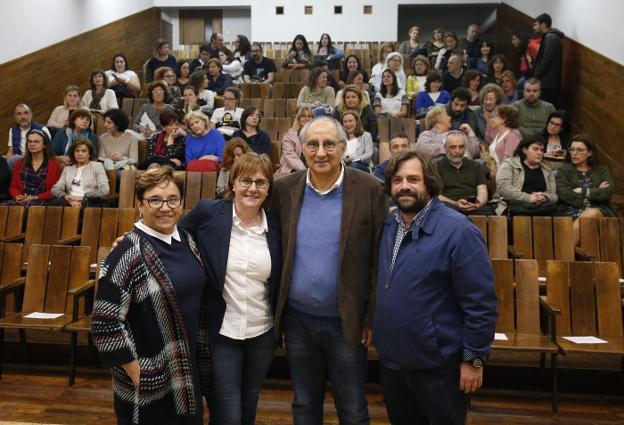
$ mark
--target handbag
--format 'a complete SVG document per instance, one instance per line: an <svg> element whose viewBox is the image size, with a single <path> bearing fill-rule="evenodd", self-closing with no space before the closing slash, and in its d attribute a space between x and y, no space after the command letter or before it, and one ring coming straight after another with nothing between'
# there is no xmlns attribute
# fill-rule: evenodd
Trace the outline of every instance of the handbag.
<svg viewBox="0 0 624 425"><path fill-rule="evenodd" d="M188 162L186 167L186 171L197 172L208 172L217 171L221 168L218 162L211 160L203 159L205 160L193 160Z"/></svg>

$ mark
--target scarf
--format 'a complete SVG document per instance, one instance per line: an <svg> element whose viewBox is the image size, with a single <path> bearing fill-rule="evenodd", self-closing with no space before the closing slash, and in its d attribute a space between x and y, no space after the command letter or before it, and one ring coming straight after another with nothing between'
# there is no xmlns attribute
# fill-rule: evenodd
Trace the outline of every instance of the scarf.
<svg viewBox="0 0 624 425"><path fill-rule="evenodd" d="M106 89L103 89L101 93L102 94L96 94L94 89L93 91L92 89L92 100L90 104L89 103L89 108L95 110L101 110L101 108L100 103L106 92Z"/></svg>

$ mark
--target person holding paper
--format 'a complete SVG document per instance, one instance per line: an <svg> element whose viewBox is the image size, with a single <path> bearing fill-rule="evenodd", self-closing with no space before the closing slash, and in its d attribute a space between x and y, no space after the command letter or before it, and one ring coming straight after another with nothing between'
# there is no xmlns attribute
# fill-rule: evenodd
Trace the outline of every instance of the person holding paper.
<svg viewBox="0 0 624 425"><path fill-rule="evenodd" d="M155 81L148 86L148 93L149 103L142 105L139 111L136 115L133 125L133 130L143 134L146 139L153 134L161 131L161 124L159 119L160 113L164 110L173 110L172 106L164 102L168 93L168 89L166 85L163 81Z"/></svg>
<svg viewBox="0 0 624 425"><path fill-rule="evenodd" d="M203 398L208 392L209 355L208 350L208 322L206 278L198 246L191 235L177 225L182 213L182 194L175 182L172 167L162 166L145 171L136 180L135 191L141 218L102 263L92 323L93 339L105 366L111 368L113 380L114 406L119 424L158 425L202 425Z"/></svg>

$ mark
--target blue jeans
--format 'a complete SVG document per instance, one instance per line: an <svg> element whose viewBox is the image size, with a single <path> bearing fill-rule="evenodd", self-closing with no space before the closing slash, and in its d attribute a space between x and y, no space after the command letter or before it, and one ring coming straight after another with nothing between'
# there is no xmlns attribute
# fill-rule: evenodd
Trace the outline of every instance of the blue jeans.
<svg viewBox="0 0 624 425"><path fill-rule="evenodd" d="M290 308L285 316L284 330L289 368L294 390L294 398L292 406L294 425L321 425L323 421L323 407L326 378L329 377L340 424L344 425L359 424L369 424L370 418L368 413L365 386L367 371L367 350L363 347L349 348L342 334L341 319L315 316Z"/></svg>
<svg viewBox="0 0 624 425"><path fill-rule="evenodd" d="M393 370L380 363L380 369L381 387L390 421L392 425L461 425L465 424L467 413L467 396L459 390L459 366L449 368L433 370Z"/></svg>
<svg viewBox="0 0 624 425"><path fill-rule="evenodd" d="M212 341L212 358L213 392L210 404L211 425L254 425L257 406L261 386L269 369L274 352L276 343L273 328L271 330L259 336L244 340L237 340L219 335Z"/></svg>

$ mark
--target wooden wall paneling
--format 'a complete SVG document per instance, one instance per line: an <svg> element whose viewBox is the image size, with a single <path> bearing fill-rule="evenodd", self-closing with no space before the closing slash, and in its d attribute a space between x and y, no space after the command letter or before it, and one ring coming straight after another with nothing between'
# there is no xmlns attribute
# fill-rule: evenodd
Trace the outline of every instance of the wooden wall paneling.
<svg viewBox="0 0 624 425"><path fill-rule="evenodd" d="M160 10L156 8L146 10L73 37L22 57L0 65L0 73L3 77L3 83L0 87L0 97L4 106L0 112L0 131L5 135L10 126L14 125L13 112L14 106L22 102L28 103L32 108L35 121L45 124L54 107L62 104L64 87L71 84L78 84L83 92L88 89L88 81L91 71L97 68L108 69L116 52L123 52L128 59L129 66L140 75L143 63L151 56L153 43L160 35ZM6 149L5 142L0 148L0 153L4 153Z"/></svg>

